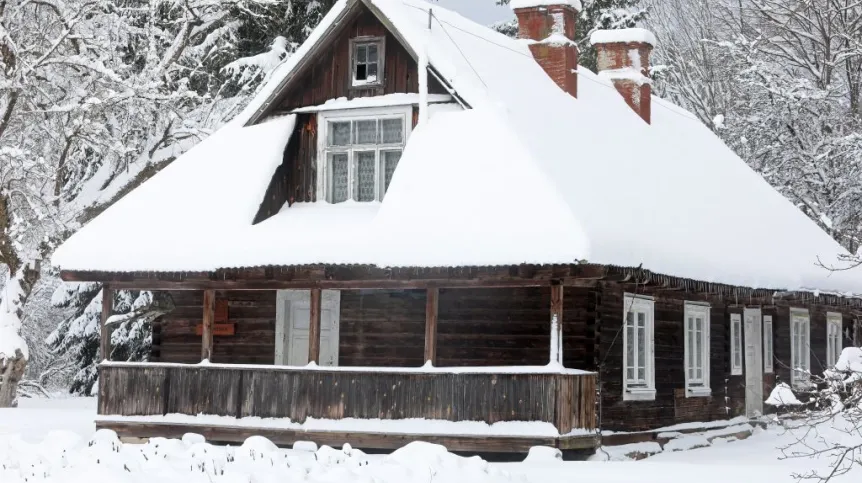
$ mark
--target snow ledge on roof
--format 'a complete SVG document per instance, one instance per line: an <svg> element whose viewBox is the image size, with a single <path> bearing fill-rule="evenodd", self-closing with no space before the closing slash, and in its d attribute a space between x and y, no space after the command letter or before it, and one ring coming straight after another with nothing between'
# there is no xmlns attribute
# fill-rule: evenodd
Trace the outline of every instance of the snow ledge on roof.
<svg viewBox="0 0 862 483"><path fill-rule="evenodd" d="M590 40L591 45L615 43L645 43L655 47L657 41L655 35L648 30L640 28L629 28L627 29L605 30L598 30L592 33Z"/></svg>
<svg viewBox="0 0 862 483"><path fill-rule="evenodd" d="M620 69L616 69L601 71L598 76L613 81L625 80L633 82L640 86L643 85L652 84L652 80L648 77L642 74L641 70L630 67Z"/></svg>
<svg viewBox="0 0 862 483"><path fill-rule="evenodd" d="M294 113L307 113L340 110L379 107L389 107L407 105L418 105L420 100L418 93L394 93L381 96L365 97L350 99L343 97L328 100L323 104L298 108L290 112ZM447 94L428 94L428 103L445 103L454 102L453 96Z"/></svg>
<svg viewBox="0 0 862 483"><path fill-rule="evenodd" d="M513 10L516 9L530 8L547 6L564 5L570 6L579 11L582 11L582 4L580 0L511 0L509 5Z"/></svg>

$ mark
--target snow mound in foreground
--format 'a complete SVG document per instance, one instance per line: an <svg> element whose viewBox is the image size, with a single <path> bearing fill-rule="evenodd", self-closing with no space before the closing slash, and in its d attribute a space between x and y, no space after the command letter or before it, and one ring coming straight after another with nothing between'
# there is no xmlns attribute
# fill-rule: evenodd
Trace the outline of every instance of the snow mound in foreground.
<svg viewBox="0 0 862 483"><path fill-rule="evenodd" d="M790 387L790 386L785 383L779 383L772 391L770 395L766 400L765 403L772 406L797 406L802 404L795 396Z"/></svg>
<svg viewBox="0 0 862 483"><path fill-rule="evenodd" d="M258 436L250 437L239 447L209 445L200 435L187 435L182 439L152 438L147 444L123 444L112 430L98 430L88 442L62 433L52 434L39 444L26 443L16 436L0 436L0 481L7 483L41 482L88 483L96 482L133 483L152 481L163 483L241 483L297 482L320 483L348 482L355 483L426 483L431 480L458 483L498 483L523 480L491 466L479 457L464 458L451 453L443 446L417 442L409 444L387 456L370 457L347 444L341 449L322 446L314 452L278 448L268 439Z"/></svg>

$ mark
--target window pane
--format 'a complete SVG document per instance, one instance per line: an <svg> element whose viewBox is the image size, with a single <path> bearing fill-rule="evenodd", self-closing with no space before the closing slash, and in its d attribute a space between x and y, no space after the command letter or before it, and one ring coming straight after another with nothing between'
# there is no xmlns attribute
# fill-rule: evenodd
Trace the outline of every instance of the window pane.
<svg viewBox="0 0 862 483"><path fill-rule="evenodd" d="M357 45L356 54L356 63L367 63L367 56L368 46L364 45Z"/></svg>
<svg viewBox="0 0 862 483"><path fill-rule="evenodd" d="M638 381L644 384L646 380L645 369L644 367L639 367L638 370Z"/></svg>
<svg viewBox="0 0 862 483"><path fill-rule="evenodd" d="M626 345L627 375L630 380L633 380L635 376L634 368L636 364L635 351L636 341L635 337L634 316L632 312L627 312L626 335Z"/></svg>
<svg viewBox="0 0 862 483"><path fill-rule="evenodd" d="M702 369L703 353L703 349L702 332L698 331L695 340L695 360L694 358L695 365L698 369L698 373ZM698 378L702 377L699 374Z"/></svg>
<svg viewBox="0 0 862 483"><path fill-rule="evenodd" d="M388 190L391 180L401 156L402 152L400 151L386 151L382 153L384 166L384 193Z"/></svg>
<svg viewBox="0 0 862 483"><path fill-rule="evenodd" d="M375 120L354 121L354 144L377 144L377 121Z"/></svg>
<svg viewBox="0 0 862 483"><path fill-rule="evenodd" d="M376 63L378 60L378 46L375 44L371 44L367 46L367 61L370 63Z"/></svg>
<svg viewBox="0 0 862 483"><path fill-rule="evenodd" d="M356 69L356 75L355 77L357 81L363 81L367 80L368 75L367 74L367 65L365 64L357 64Z"/></svg>
<svg viewBox="0 0 862 483"><path fill-rule="evenodd" d="M398 118L399 119L383 119L381 122L381 133L382 143L386 144L403 143L403 133L404 123L402 119Z"/></svg>
<svg viewBox="0 0 862 483"><path fill-rule="evenodd" d="M355 200L361 202L375 201L375 153L372 151L356 152L357 161L356 182L356 187Z"/></svg>
<svg viewBox="0 0 862 483"><path fill-rule="evenodd" d="M372 82L377 80L378 72L378 65L377 63L367 64L367 80L372 81Z"/></svg>
<svg viewBox="0 0 862 483"><path fill-rule="evenodd" d="M639 326L637 330L638 342L638 355L637 353L638 360L639 380L644 378L640 376L646 365L646 352L647 348L646 343L646 332L645 328L641 326L641 320L639 321ZM642 313L638 313L640 319L642 318L643 314Z"/></svg>
<svg viewBox="0 0 862 483"><path fill-rule="evenodd" d="M630 365L627 369L627 376L626 376L628 381L633 381L635 376L634 373L634 368L631 366Z"/></svg>
<svg viewBox="0 0 862 483"><path fill-rule="evenodd" d="M333 204L348 200L348 157L346 153L337 153L330 156L331 175L331 195Z"/></svg>
<svg viewBox="0 0 862 483"><path fill-rule="evenodd" d="M329 136L328 142L329 146L346 146L350 144L350 133L351 125L349 121L344 122L329 122Z"/></svg>

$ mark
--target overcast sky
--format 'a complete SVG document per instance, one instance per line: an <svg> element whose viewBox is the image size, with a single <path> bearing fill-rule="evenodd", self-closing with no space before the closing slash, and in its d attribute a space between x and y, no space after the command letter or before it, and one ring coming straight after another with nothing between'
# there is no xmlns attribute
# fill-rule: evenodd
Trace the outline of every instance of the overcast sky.
<svg viewBox="0 0 862 483"><path fill-rule="evenodd" d="M497 6L495 0L436 0L438 4L443 7L457 12L481 24L487 25L495 22L512 18L513 14L510 8L506 6L503 7Z"/></svg>

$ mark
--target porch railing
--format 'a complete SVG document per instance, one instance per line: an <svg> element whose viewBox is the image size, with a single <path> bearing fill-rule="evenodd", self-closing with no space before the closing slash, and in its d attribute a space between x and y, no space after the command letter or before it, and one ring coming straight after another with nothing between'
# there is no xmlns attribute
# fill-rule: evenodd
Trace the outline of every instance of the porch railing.
<svg viewBox="0 0 862 483"><path fill-rule="evenodd" d="M308 418L333 419L351 418L392 420L418 418L454 421L483 421L490 424L507 421L535 421L552 423L562 436L578 429L594 430L596 426L595 402L596 374L572 371L552 372L446 372L387 369L376 370L341 368L331 370L268 366L254 366L106 363L99 366L99 396L98 411L100 415L139 416L172 414L176 413L189 415L206 414L235 417L287 418L302 423Z"/></svg>

